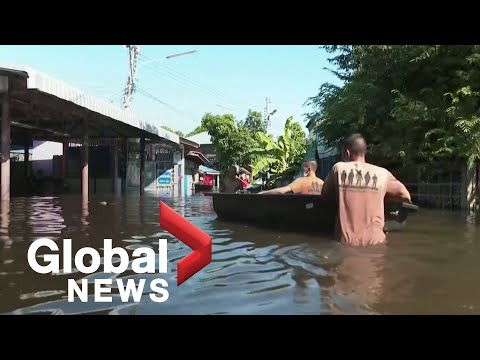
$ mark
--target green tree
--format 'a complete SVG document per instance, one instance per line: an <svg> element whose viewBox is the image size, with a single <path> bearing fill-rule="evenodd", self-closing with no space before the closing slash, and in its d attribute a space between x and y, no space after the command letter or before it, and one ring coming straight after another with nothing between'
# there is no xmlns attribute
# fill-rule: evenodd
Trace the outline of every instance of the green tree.
<svg viewBox="0 0 480 360"><path fill-rule="evenodd" d="M370 155L375 161L392 166L420 164L431 167L434 161L478 161L480 157L480 70L480 46L476 45L370 45L326 46L325 50L334 56L329 60L334 67L333 73L344 82L342 86L323 84L318 94L307 101L314 109L307 118L316 120L319 133L329 146L336 146L341 138L353 132L360 132L366 136L370 146Z"/></svg>
<svg viewBox="0 0 480 360"><path fill-rule="evenodd" d="M230 114L218 115L208 113L202 118L201 127L207 130L211 137L217 158L217 162L216 166L222 171L226 170L228 166L235 165L245 166L251 164L252 157L249 153L249 149L257 147L257 142L255 136L245 125L237 124L234 116Z"/></svg>
<svg viewBox="0 0 480 360"><path fill-rule="evenodd" d="M275 140L269 135L263 132L257 133L259 140L259 146L251 150L250 154L255 160L253 164L253 176L265 171L269 171L274 175L274 179L286 175L293 175L298 171L306 151L306 147L307 143L305 133L300 124L293 122L293 118L289 117L286 122L284 128L284 133Z"/></svg>
<svg viewBox="0 0 480 360"><path fill-rule="evenodd" d="M266 132L266 125L264 121L263 122L263 117L261 113L257 111L254 111L250 109L248 112L247 116L244 120L239 123L241 126L245 126L248 130L254 133L261 132Z"/></svg>
<svg viewBox="0 0 480 360"><path fill-rule="evenodd" d="M192 131L187 134L186 133L186 137L190 137L196 135L205 131L207 131L207 129L206 129L200 125L198 126Z"/></svg>

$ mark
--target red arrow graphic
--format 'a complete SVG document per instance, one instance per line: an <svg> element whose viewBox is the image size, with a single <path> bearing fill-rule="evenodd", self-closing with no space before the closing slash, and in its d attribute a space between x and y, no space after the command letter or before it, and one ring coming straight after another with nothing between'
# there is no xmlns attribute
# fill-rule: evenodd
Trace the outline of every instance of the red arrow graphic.
<svg viewBox="0 0 480 360"><path fill-rule="evenodd" d="M160 226L194 250L178 262L177 267L177 286L179 286L211 262L212 256L212 240L210 236L195 226L160 200Z"/></svg>

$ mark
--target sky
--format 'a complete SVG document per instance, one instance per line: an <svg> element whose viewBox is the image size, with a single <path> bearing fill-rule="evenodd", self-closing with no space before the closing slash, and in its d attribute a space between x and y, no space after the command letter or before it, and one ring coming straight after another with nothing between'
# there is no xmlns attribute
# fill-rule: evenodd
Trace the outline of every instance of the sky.
<svg viewBox="0 0 480 360"><path fill-rule="evenodd" d="M199 125L203 115L208 112L216 114L231 113L239 120L245 118L249 109L264 113L266 98L270 98L269 111L277 110L271 121L270 132L276 135L281 133L286 119L290 116L305 126L304 114L310 110L304 104L308 98L317 94L323 82L340 83L325 67L329 67L328 56L319 46L291 45L287 46L259 45L248 46L244 45L178 46L171 45L151 46L140 46L136 85L139 90L133 95L131 111L142 119L158 126L164 125L187 134ZM0 62L25 65L59 79L87 93L120 106L128 75L129 60L128 51L123 45L97 45L87 46L71 45L55 46L37 45L33 46L0 46ZM195 50L195 53L166 59L167 56Z"/></svg>

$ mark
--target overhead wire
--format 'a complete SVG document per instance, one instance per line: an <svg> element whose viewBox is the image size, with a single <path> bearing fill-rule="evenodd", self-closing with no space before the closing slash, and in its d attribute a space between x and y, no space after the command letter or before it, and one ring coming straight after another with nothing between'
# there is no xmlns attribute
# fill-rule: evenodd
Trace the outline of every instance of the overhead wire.
<svg viewBox="0 0 480 360"><path fill-rule="evenodd" d="M186 114L174 106L158 98L147 91L141 88L142 87L137 87L136 91L145 96L165 106L174 112L182 116Z"/></svg>
<svg viewBox="0 0 480 360"><path fill-rule="evenodd" d="M139 69L147 69L156 74L160 76L165 76L177 82L187 86L192 86L196 88L201 91L204 95L213 97L217 100L221 100L220 102L228 103L228 108L235 108L234 104L229 103L224 95L218 91L207 88L192 80L183 74L177 71L172 69L166 65L162 63L153 63L143 66L139 66ZM144 55L140 56L147 61L153 61L149 58Z"/></svg>

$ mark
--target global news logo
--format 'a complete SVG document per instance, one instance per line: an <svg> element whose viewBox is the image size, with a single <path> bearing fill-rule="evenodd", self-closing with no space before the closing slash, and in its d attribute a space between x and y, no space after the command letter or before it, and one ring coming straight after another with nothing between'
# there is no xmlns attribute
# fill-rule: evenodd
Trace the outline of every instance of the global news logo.
<svg viewBox="0 0 480 360"><path fill-rule="evenodd" d="M76 271L85 274L92 274L98 271L102 264L102 257L98 251L91 247L85 247L78 250L73 258L71 239L63 239L63 246L61 254L56 242L46 237L33 241L28 250L27 259L32 270L40 274L71 274L74 264ZM160 226L192 249L192 252L177 263L177 286L179 286L211 262L212 246L211 237L174 211L164 203L160 201ZM104 239L103 250L103 272L107 274L121 274L128 270L132 271L136 274L166 274L168 270L168 252L166 239L159 239L158 250L158 257L153 248L147 247L136 248L132 253L133 261L129 256L128 252L120 247L112 247L112 239ZM149 298L155 302L162 303L169 299L168 284L166 280L159 277L152 280L139 279L115 279L116 285L122 302L140 302L146 287L150 288ZM84 278L78 283L74 278L68 278L68 302L74 302L77 296L81 302L89 302L89 287L88 280ZM94 302L113 302L111 292L114 279L97 278L93 280L94 284ZM49 252L43 255L43 265L38 262L38 253L41 248L48 248ZM88 265L84 262L86 257L90 257L91 261ZM113 260L118 257L118 261Z"/></svg>

